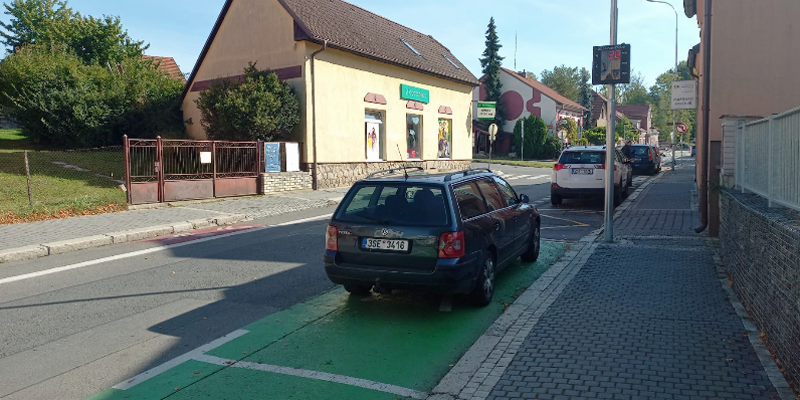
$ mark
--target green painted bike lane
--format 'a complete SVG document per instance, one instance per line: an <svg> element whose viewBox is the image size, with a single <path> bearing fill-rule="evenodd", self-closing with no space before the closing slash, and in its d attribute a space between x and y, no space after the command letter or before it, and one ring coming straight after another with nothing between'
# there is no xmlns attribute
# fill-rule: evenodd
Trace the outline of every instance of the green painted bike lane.
<svg viewBox="0 0 800 400"><path fill-rule="evenodd" d="M545 272L565 252L566 244L543 241L539 260L535 263L514 263L498 275L494 303L477 309L458 296L454 298L450 312L440 312L440 296L402 292L391 295L352 296L338 288L260 320L242 328L246 333L222 345L175 366L125 390L109 389L95 396L91 400L144 399L326 399L392 399L419 398L420 393L430 392L460 358L503 312L504 308ZM380 390L381 385L390 385L390 389Z"/></svg>

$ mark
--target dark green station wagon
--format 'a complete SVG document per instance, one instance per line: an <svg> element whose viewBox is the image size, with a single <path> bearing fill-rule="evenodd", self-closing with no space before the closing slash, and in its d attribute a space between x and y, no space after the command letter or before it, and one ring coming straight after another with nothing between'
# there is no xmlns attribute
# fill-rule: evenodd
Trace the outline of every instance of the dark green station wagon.
<svg viewBox="0 0 800 400"><path fill-rule="evenodd" d="M447 174L423 174L418 166L376 172L353 185L335 212L327 229L324 262L328 277L352 294L365 294L372 290L383 293L396 289L442 293L469 294L477 305L488 305L493 297L496 273L521 256L524 261L536 261L540 247L540 215L526 195L518 195L507 182L487 169L473 169Z"/></svg>

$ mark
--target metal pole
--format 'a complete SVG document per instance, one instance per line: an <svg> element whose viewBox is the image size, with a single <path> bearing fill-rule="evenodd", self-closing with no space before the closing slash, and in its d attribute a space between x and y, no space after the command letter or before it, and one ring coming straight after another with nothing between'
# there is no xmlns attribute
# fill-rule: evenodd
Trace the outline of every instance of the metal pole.
<svg viewBox="0 0 800 400"><path fill-rule="evenodd" d="M125 166L125 176L126 194L127 202L132 205L131 182L131 171L130 148L130 144L129 139L127 135L123 135L123 154Z"/></svg>
<svg viewBox="0 0 800 400"><path fill-rule="evenodd" d="M604 213L604 240L609 243L613 242L614 182L614 165L615 137L616 89L614 84L609 84L610 103L606 142L605 182L606 190ZM610 37L611 45L617 45L617 27L616 23L617 11L617 0L611 0L611 22Z"/></svg>
<svg viewBox="0 0 800 400"><path fill-rule="evenodd" d="M675 13L675 22L676 26L675 43L675 62L674 66L675 78L676 81L680 79L678 72L678 15L677 11L674 6L670 5ZM673 110L673 120L671 140L672 140L672 156L673 172L675 169L676 164L675 155L675 141L676 119L676 112L677 111Z"/></svg>
<svg viewBox="0 0 800 400"><path fill-rule="evenodd" d="M28 156L28 152L26 149L24 152L24 164L26 173L27 183L27 187L29 203L30 206L33 207L32 192L30 172Z"/></svg>
<svg viewBox="0 0 800 400"><path fill-rule="evenodd" d="M524 124L524 117L521 122L521 142L520 147L521 157L521 161L524 161L524 141L525 137Z"/></svg>

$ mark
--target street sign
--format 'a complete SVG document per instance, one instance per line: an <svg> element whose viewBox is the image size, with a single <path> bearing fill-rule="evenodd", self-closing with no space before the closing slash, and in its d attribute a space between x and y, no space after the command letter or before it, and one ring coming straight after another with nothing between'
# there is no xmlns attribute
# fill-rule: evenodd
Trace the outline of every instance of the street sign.
<svg viewBox="0 0 800 400"><path fill-rule="evenodd" d="M593 46L592 85L610 84L617 84L630 83L630 54L631 46L628 44L618 44L620 45Z"/></svg>
<svg viewBox="0 0 800 400"><path fill-rule="evenodd" d="M683 134L684 132L685 134L688 129L687 125L683 123L678 123L680 124L677 124L675 129L677 133Z"/></svg>
<svg viewBox="0 0 800 400"><path fill-rule="evenodd" d="M477 111L477 120L494 120L496 115L496 102L478 102Z"/></svg>
<svg viewBox="0 0 800 400"><path fill-rule="evenodd" d="M697 82L693 80L689 80L685 81L676 81L672 82L671 93L671 109L674 110L693 109L697 109Z"/></svg>
<svg viewBox="0 0 800 400"><path fill-rule="evenodd" d="M492 142L494 142L496 138L496 134L498 130L498 126L495 124L491 124L488 129L489 134L491 143Z"/></svg>

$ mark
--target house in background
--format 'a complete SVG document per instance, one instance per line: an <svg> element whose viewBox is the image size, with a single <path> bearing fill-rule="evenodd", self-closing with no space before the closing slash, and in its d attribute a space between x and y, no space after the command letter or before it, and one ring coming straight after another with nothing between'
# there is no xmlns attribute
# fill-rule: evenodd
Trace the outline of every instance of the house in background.
<svg viewBox="0 0 800 400"><path fill-rule="evenodd" d="M502 67L499 72L499 76L503 92L501 99L507 115L507 121L501 129L506 135L497 134L500 141L496 146L496 151L501 154L510 150L511 134L518 119L534 115L543 119L549 130L551 136L555 134L555 128L559 121L565 118L573 118L580 127L583 123L584 115L588 110L577 103L563 96L554 90L539 82L527 76L525 72L516 72ZM486 98L485 86L482 84L473 91L473 100L478 101Z"/></svg>
<svg viewBox="0 0 800 400"><path fill-rule="evenodd" d="M632 123L639 134L637 142L640 144L658 145L658 130L652 126L652 108L650 104L640 104L636 105L616 105L616 122L619 123L625 116ZM606 127L608 123L607 115L610 104L609 100L597 92L593 91L594 98L593 99L592 118L593 126L600 127Z"/></svg>
<svg viewBox="0 0 800 400"><path fill-rule="evenodd" d="M166 57L145 55L142 57L144 61L153 60L153 64L158 66L159 70L166 73L174 79L181 81L185 83L186 81L184 74L181 72L180 68L176 62L173 57Z"/></svg>
<svg viewBox="0 0 800 400"><path fill-rule="evenodd" d="M650 104L637 104L635 105L618 105L617 110L627 117L634 126L635 126L639 133L638 143L641 144L658 145L658 130L653 127L652 122L652 108Z"/></svg>
<svg viewBox="0 0 800 400"><path fill-rule="evenodd" d="M421 166L426 169L448 170L469 168L473 146L471 104L472 91L479 81L446 47L432 37L340 0L227 0L190 76L182 97L182 108L189 136L199 139L206 138L196 101L202 92L218 79L241 80L249 62L256 62L259 69L270 69L293 88L300 102L301 121L289 136L280 139L299 143L301 169L311 174L316 188L346 186L374 171L405 165Z"/></svg>

